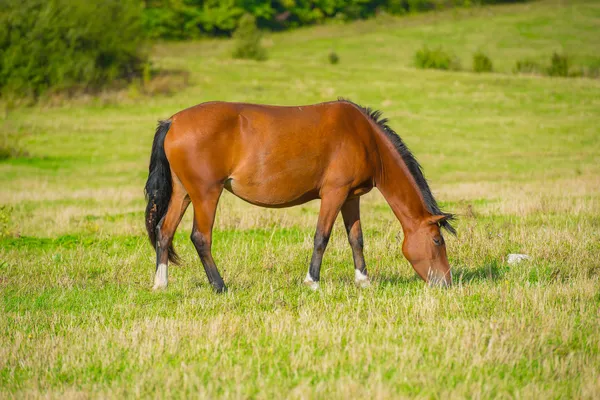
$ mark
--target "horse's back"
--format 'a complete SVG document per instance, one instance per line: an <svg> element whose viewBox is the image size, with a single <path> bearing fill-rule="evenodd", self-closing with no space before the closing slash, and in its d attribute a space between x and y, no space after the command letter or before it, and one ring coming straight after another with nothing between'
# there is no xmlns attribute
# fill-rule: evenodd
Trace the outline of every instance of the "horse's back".
<svg viewBox="0 0 600 400"><path fill-rule="evenodd" d="M321 187L325 184L352 186L358 180L368 177L369 139L356 130L362 126L363 130L368 124L358 109L348 103L336 102L294 107L270 106L239 103L213 102L199 105L182 111L172 117L172 128L166 144L167 155L178 177L183 174L183 181L222 181L228 190L247 201L261 205L274 207L292 205L318 197Z"/></svg>

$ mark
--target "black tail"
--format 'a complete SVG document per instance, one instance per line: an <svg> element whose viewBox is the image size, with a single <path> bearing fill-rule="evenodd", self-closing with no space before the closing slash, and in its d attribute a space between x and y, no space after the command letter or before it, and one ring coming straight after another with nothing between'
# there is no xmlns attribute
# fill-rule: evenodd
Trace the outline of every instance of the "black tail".
<svg viewBox="0 0 600 400"><path fill-rule="evenodd" d="M164 216L166 215L172 194L172 182L170 166L164 150L164 142L171 125L171 120L159 121L156 131L152 147L149 169L149 175L145 187L145 193L147 204L145 215L147 232L152 245L156 250L157 240L157 227ZM176 264L180 261L171 242L168 251L168 256L170 261Z"/></svg>

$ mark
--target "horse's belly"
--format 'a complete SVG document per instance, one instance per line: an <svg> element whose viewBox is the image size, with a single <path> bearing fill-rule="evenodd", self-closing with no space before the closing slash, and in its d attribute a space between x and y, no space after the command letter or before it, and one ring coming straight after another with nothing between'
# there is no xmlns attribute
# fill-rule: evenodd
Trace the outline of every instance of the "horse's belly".
<svg viewBox="0 0 600 400"><path fill-rule="evenodd" d="M311 183L296 179L292 177L279 179L272 177L257 180L249 179L237 179L234 175L225 182L225 188L233 194L242 199L250 203L260 206L278 208L288 207L304 203L319 198L319 192L314 182Z"/></svg>

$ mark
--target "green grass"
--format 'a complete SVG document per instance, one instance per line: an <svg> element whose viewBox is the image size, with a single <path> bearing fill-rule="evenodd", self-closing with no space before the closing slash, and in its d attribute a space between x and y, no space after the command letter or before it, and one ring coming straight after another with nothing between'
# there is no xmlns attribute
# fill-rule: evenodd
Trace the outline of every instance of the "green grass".
<svg viewBox="0 0 600 400"><path fill-rule="evenodd" d="M574 65L592 66L599 58L600 3L592 1L542 1L525 4L456 11L318 27L267 36L270 60L260 63L230 59L232 42L220 40L155 45L155 65L190 70L192 85L171 96L140 96L133 91L75 100L49 100L34 107L6 110L0 131L20 151L0 162L0 331L0 397L102 397L349 398L448 397L595 398L600 385L600 80L517 76L510 71L519 58L548 63L553 51L566 51ZM174 240L184 264L170 269L170 287L164 292L151 292L154 256L143 229L143 190L155 121L199 102L216 99L281 104L304 104L330 100L340 95L382 110L419 159L443 207L460 215L457 238L446 238L456 285L448 290L426 289L401 254L401 227L377 192L364 196L362 211L367 261L374 285L362 291L353 285L352 255L338 220L323 265L321 291L314 293L301 285L310 257L319 202L282 210L260 209L224 193L215 225L214 255L230 291L225 295L213 295L190 240L191 214L186 216ZM445 47L468 65L474 52L481 50L494 62L494 74L414 70L413 55L423 45ZM508 266L506 255L515 252L528 253L533 260ZM332 66L326 58L333 48L341 62Z"/></svg>

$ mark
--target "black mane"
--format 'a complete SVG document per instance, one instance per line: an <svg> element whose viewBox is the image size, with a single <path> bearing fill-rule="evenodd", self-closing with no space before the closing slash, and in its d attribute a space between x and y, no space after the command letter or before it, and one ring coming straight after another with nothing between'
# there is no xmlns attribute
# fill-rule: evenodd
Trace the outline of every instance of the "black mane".
<svg viewBox="0 0 600 400"><path fill-rule="evenodd" d="M427 210L433 215L442 215L446 218L439 223L440 227L444 228L452 234L456 234L454 227L448 222L454 219L454 214L443 212L439 207L430 189L428 182L423 174L422 167L400 137L388 124L388 118L382 118L382 112L378 110L374 110L370 108L361 106L346 99L340 98L339 101L343 101L352 104L362 111L367 117L381 128L381 130L391 142L401 156L421 192Z"/></svg>

